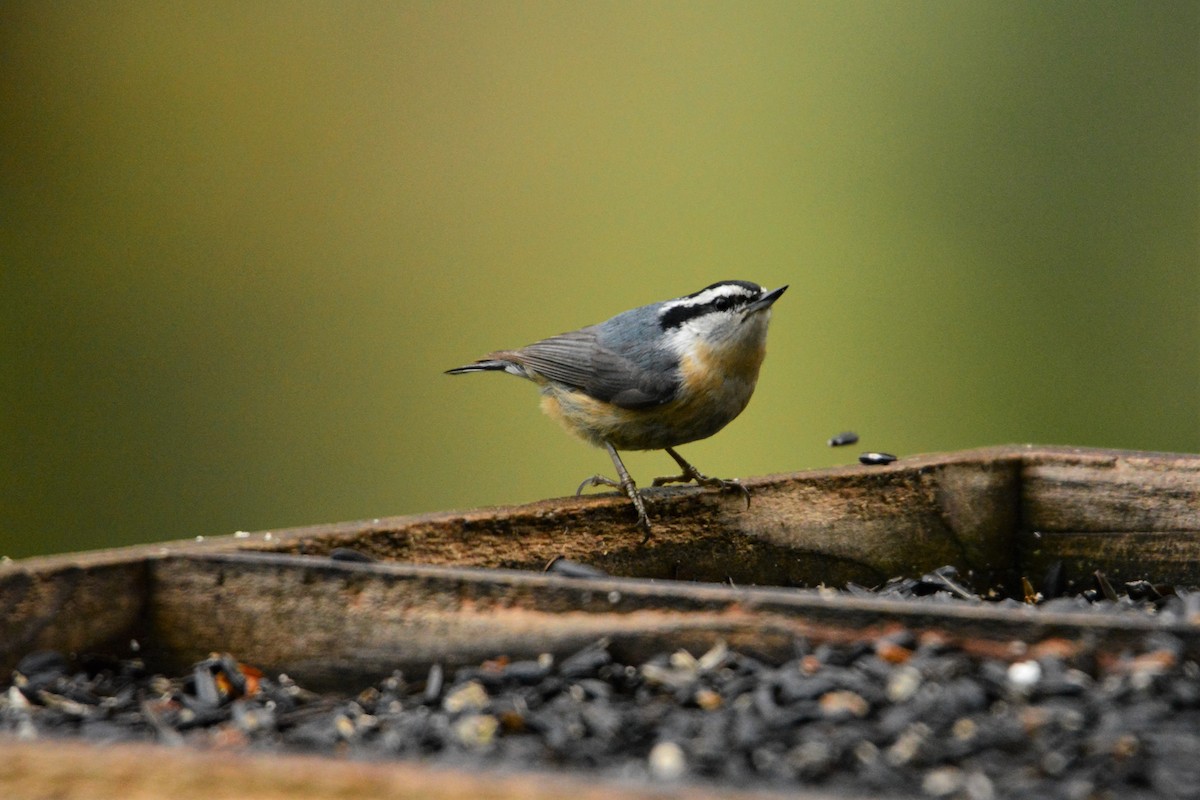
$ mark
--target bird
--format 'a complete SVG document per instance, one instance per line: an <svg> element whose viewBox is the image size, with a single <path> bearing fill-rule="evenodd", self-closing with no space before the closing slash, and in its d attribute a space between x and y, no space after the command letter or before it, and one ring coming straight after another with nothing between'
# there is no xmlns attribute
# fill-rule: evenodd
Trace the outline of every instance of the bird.
<svg viewBox="0 0 1200 800"><path fill-rule="evenodd" d="M789 286L768 290L748 280L723 280L681 297L640 306L593 325L540 340L516 350L497 350L474 362L445 371L451 375L499 371L527 379L540 386L542 410L576 436L609 452L618 480L598 474L582 481L576 494L591 486L617 487L629 497L637 513L637 525L649 539L651 527L644 500L618 453L623 450L664 450L681 468L681 475L653 479L652 486L692 482L705 487L742 492L749 506L749 492L739 482L706 476L676 452L675 447L712 436L743 412L754 391L766 350L766 339L772 307Z"/></svg>

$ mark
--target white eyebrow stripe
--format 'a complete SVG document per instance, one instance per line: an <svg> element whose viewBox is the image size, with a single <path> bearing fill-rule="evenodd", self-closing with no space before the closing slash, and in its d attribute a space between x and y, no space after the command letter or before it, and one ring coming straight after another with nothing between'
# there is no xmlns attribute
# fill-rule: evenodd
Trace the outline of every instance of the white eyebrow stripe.
<svg viewBox="0 0 1200 800"><path fill-rule="evenodd" d="M707 304L718 298L723 297L741 296L750 299L757 297L757 293L743 286L735 284L724 284L719 286L706 289L692 297L681 298L664 303L660 311L660 316L664 312L674 308L699 306Z"/></svg>

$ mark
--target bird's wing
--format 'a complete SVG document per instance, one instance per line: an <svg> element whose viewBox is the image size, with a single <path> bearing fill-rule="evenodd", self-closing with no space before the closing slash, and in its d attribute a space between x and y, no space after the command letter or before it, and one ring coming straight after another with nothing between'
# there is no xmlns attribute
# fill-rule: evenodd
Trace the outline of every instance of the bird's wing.
<svg viewBox="0 0 1200 800"><path fill-rule="evenodd" d="M629 358L611 349L599 345L594 329L586 328L539 341L518 350L511 355L527 368L555 382L577 389L592 397L628 409L646 408L665 403L674 397L678 386L677 375L666 375L645 369Z"/></svg>

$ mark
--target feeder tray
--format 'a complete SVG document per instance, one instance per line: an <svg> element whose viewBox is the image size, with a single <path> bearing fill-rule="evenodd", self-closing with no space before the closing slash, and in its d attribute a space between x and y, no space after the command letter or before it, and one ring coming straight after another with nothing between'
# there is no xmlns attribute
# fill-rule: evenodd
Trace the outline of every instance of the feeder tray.
<svg viewBox="0 0 1200 800"><path fill-rule="evenodd" d="M1092 586L1098 572L1112 582L1147 580L1184 586L1200 584L1200 456L1062 448L1006 447L903 459L887 466L850 467L746 480L752 499L696 488L650 489L646 494L655 531L646 543L626 498L612 495L545 501L524 506L382 519L23 560L0 565L0 674L6 674L29 652L41 650L129 657L132 642L149 670L177 674L214 652L227 652L269 674L285 673L308 689L351 692L394 673L472 665L500 655L513 659L563 658L600 639L627 665L682 648L698 654L719 644L771 663L789 659L798 639L818 643L870 642L900 630L935 636L980 657L1016 657L1027 646L1052 638L1083 651L1120 651L1157 632L1177 637L1187 658L1200 658L1200 619L1159 620L1142 615L1043 610L982 602L930 603L825 592L797 591L797 587L877 586L897 575L919 575L952 563L967 589L982 596L997 589L1013 597L1051 572L1062 586ZM479 788L477 771L442 770L444 791L415 780L413 797L533 797L520 775ZM105 750L74 744L60 758L86 767L100 795L121 761ZM58 758L50 747L0 740L0 762L34 758L51 766ZM609 576L583 579L541 572L556 557L586 564ZM246 762L241 797L270 797L253 776L272 768L240 755ZM653 788L613 784L605 797L651 797ZM329 559L334 550L347 548L377 561L365 563ZM204 756L167 751L154 758L196 765ZM742 797L738 790L716 788L701 796ZM425 768L408 762L393 768L414 776ZM389 765L370 767L385 781Z"/></svg>

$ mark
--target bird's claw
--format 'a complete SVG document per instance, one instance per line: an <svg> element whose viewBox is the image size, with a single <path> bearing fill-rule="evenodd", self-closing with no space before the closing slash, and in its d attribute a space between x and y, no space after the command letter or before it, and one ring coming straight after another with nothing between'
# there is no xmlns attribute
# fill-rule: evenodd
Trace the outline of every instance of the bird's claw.
<svg viewBox="0 0 1200 800"><path fill-rule="evenodd" d="M700 486L718 489L724 492L740 492L745 499L746 507L750 508L750 494L748 489L737 480L727 480L704 475L692 467L681 475L658 477L651 482L653 486L660 486L672 483L689 483L693 482Z"/></svg>
<svg viewBox="0 0 1200 800"><path fill-rule="evenodd" d="M629 485L599 474L596 474L584 480L579 486L576 492L576 497L580 496L585 489L598 486L604 486L620 490L630 498L634 505L637 512L637 527L644 532L643 545L651 539L651 528L649 519L641 493L630 480Z"/></svg>
<svg viewBox="0 0 1200 800"><path fill-rule="evenodd" d="M576 497L580 497L585 489L598 486L603 486L622 489L624 488L620 482L599 474L596 474L584 480L579 486L575 494Z"/></svg>

